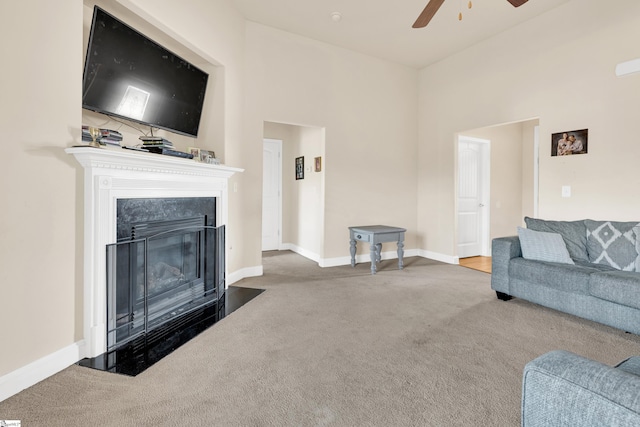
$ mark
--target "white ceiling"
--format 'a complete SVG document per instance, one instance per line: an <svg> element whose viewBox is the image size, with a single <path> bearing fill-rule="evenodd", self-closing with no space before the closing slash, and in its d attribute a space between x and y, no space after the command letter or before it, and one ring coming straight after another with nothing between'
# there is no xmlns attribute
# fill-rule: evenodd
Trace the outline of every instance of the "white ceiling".
<svg viewBox="0 0 640 427"><path fill-rule="evenodd" d="M248 20L380 58L418 68L429 65L481 41L561 5L571 0L531 0L518 8L514 8L505 0L473 0L473 9L467 9L467 0L446 0L427 27L413 30L412 25L429 0L230 0ZM331 18L332 12L340 12L343 19L335 23ZM458 22L458 14L462 10L463 20Z"/></svg>

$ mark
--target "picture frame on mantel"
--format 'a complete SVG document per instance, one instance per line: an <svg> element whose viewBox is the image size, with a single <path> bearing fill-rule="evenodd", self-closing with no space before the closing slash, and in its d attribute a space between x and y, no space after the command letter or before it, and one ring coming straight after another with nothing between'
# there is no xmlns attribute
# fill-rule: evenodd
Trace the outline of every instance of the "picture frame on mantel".
<svg viewBox="0 0 640 427"><path fill-rule="evenodd" d="M197 161L200 161L200 149L196 147L188 147L188 153L192 154L193 155L193 159Z"/></svg>
<svg viewBox="0 0 640 427"><path fill-rule="evenodd" d="M295 160L295 179L297 180L304 179L304 157L302 156L300 157L296 157Z"/></svg>
<svg viewBox="0 0 640 427"><path fill-rule="evenodd" d="M587 154L588 150L588 129L584 129L580 130L566 131L552 134L551 149L551 156L563 156L579 154Z"/></svg>

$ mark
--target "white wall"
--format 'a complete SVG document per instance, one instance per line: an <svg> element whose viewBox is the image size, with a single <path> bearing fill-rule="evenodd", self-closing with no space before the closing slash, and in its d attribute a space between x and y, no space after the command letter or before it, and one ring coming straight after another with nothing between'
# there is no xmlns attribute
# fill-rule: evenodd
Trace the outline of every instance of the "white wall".
<svg viewBox="0 0 640 427"><path fill-rule="evenodd" d="M28 2L0 2L0 25L3 41L0 45L0 57L4 58L0 82L1 104L0 125L3 136L3 163L0 169L0 199L2 203L0 227L0 295L2 318L0 325L0 344L4 350L0 359L0 376L74 343L82 332L78 310L81 305L82 237L77 234L76 222L83 217L75 199L81 191L76 182L80 174L75 167L73 158L62 150L80 139L81 113L80 109L82 69L82 0L72 0L60 3L41 0Z"/></svg>
<svg viewBox="0 0 640 427"><path fill-rule="evenodd" d="M637 119L640 115L640 77L615 78L614 70L616 63L640 57L640 3L634 0L607 2L596 0L574 0L532 20L420 71L420 165L418 215L419 246L430 251L447 254L455 254L454 227L454 136L458 131L538 117L540 125L540 217L552 219L578 219L589 217L600 219L636 220L640 209L640 200L632 194L639 181L636 169L640 146L635 140ZM551 133L589 128L589 154L570 157L550 157ZM561 198L561 185L571 185L573 197Z"/></svg>

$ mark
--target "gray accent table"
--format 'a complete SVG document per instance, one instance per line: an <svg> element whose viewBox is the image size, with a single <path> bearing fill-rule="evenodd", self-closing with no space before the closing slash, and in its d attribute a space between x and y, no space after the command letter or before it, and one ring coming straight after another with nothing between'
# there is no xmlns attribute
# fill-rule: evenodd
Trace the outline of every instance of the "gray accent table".
<svg viewBox="0 0 640 427"><path fill-rule="evenodd" d="M355 259L357 241L361 241L368 242L370 246L371 274L376 274L376 263L381 261L381 248L383 242L397 242L398 265L400 270L403 270L404 238L406 229L397 227L378 225L371 226L359 226L349 227L350 239L351 266L355 267L356 264Z"/></svg>

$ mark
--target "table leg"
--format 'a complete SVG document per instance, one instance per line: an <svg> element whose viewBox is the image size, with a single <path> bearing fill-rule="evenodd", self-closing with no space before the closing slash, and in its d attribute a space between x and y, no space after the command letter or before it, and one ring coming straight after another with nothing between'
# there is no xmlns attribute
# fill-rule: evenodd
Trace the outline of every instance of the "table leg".
<svg viewBox="0 0 640 427"><path fill-rule="evenodd" d="M382 243L378 243L377 245L376 243L376 262L380 262L381 260L381 253Z"/></svg>
<svg viewBox="0 0 640 427"><path fill-rule="evenodd" d="M370 245L370 249L371 269L371 274L376 274L376 261L377 257L376 252L376 244L371 243Z"/></svg>
<svg viewBox="0 0 640 427"><path fill-rule="evenodd" d="M354 267L355 267L356 244L357 244L356 240L354 239L350 239L350 246L351 262L351 266Z"/></svg>
<svg viewBox="0 0 640 427"><path fill-rule="evenodd" d="M403 268L403 259L404 249L403 251L404 244L402 239L399 239L397 244L398 250L397 248L398 260L398 265L400 270L404 269Z"/></svg>

